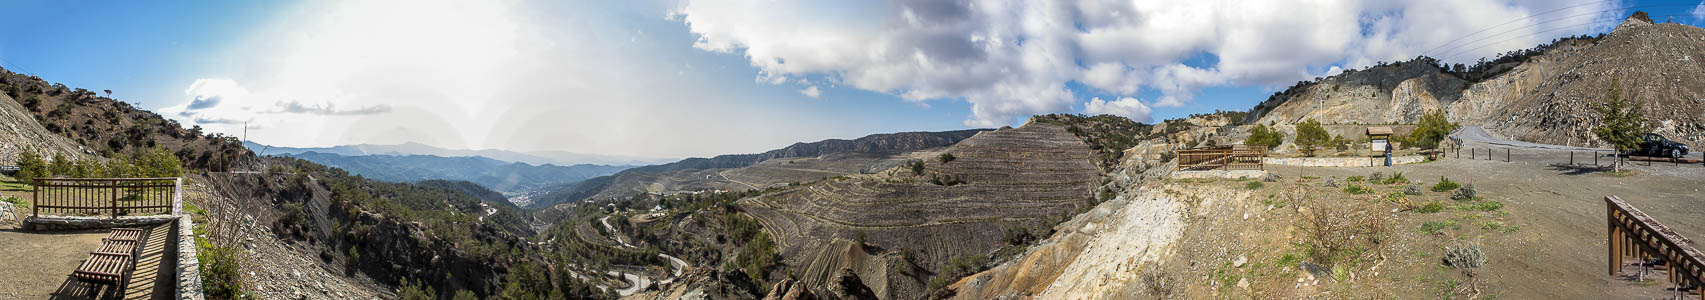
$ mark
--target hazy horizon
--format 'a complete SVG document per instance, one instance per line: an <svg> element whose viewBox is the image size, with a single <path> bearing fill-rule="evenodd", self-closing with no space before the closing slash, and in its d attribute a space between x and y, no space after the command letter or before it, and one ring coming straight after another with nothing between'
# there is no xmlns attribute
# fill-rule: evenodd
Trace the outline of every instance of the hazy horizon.
<svg viewBox="0 0 1705 300"><path fill-rule="evenodd" d="M1053 113L1116 114L1144 123L1218 110L1245 110L1294 82L1425 54L1459 64L1563 37L1605 32L1635 10L1648 11L1657 19L1697 25L1705 15L1698 2L1588 1L1144 2L1015 2L903 1L832 3L781 1L652 1L604 2L313 1L294 3L189 2L169 4L26 2L0 14L10 28L34 28L0 33L0 60L7 69L93 90L111 89L115 98L207 130L239 136L247 123L249 139L262 144L304 148L342 145L418 143L446 149L496 149L520 152L557 151L587 154L674 158L762 152L796 143L903 131L938 131L1018 125L1029 115Z"/></svg>

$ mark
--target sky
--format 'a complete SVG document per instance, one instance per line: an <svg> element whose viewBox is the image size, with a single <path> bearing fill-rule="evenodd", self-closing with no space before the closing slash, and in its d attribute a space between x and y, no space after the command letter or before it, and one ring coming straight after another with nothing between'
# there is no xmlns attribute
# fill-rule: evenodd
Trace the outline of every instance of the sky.
<svg viewBox="0 0 1705 300"><path fill-rule="evenodd" d="M1245 110L1295 82L1423 55L1459 64L1573 35L1604 33L1636 9L1649 12L1657 22L1705 23L1705 3L1693 1L1501 1L1479 0L1393 1L1278 0L1268 1L901 1L680 0L458 1L308 1L177 1L166 3L67 1L10 1L0 19L0 66L74 87L113 91L114 97L189 124L267 144L296 147L415 142L447 148L569 152L650 157L680 157L759 152L801 142L901 131L929 131L1021 125L1028 116L1049 113L1116 114L1144 123L1219 110Z"/></svg>

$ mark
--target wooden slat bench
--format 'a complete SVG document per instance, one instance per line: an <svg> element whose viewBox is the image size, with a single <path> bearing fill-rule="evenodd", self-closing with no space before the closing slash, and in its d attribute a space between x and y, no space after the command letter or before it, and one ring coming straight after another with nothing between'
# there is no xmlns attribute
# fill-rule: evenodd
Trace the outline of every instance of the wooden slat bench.
<svg viewBox="0 0 1705 300"><path fill-rule="evenodd" d="M107 237L102 239L102 245L95 251L91 252L89 258L83 262L73 274L75 278L86 282L119 285L127 280L127 275L134 266L135 258L144 230L138 229L121 228L112 230Z"/></svg>

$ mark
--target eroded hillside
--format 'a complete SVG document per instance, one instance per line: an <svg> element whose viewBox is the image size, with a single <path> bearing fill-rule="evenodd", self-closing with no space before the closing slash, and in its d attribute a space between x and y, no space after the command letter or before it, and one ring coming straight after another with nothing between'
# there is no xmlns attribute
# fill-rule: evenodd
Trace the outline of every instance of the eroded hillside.
<svg viewBox="0 0 1705 300"><path fill-rule="evenodd" d="M756 154L741 154L721 155L710 158L691 158L672 163L628 169L612 175L598 177L579 182L547 187L542 192L531 195L534 204L529 207L549 207L556 204L592 199L608 200L628 197L638 193L665 193L716 190L734 190L759 189L777 183L802 182L840 175L872 172L869 166L878 165L896 155L906 152L952 145L983 130L960 130L939 132L911 132L871 135L851 140L832 139L809 143L797 143L787 147ZM783 158L801 158L785 161L777 160ZM777 164L766 165L762 162L773 162Z"/></svg>
<svg viewBox="0 0 1705 300"><path fill-rule="evenodd" d="M1460 66L1449 68L1428 57L1352 71L1305 83L1279 93L1252 109L1248 122L1285 125L1312 118L1326 124L1408 124L1416 122L1421 113L1442 108L1454 122L1483 127L1502 135L1529 142L1591 147L1604 146L1590 131L1600 120L1593 107L1608 100L1613 82L1618 84L1623 96L1643 112L1647 126L1670 138L1698 146L1705 140L1705 60L1705 29L1675 23L1657 24L1631 17L1615 30L1599 37L1571 37L1517 52L1466 70Z"/></svg>
<svg viewBox="0 0 1705 300"><path fill-rule="evenodd" d="M1022 127L981 133L944 150L941 155L876 174L839 177L799 188L739 201L740 207L759 220L775 239L780 253L803 284L819 294L834 294L833 287L847 286L840 274L854 273L858 283L884 299L909 299L923 296L931 279L940 275L949 280L963 274L949 274L949 265L984 260L1007 243L1009 233L1042 230L1092 204L1100 173L1092 161L1089 147L1059 125L1034 122Z"/></svg>

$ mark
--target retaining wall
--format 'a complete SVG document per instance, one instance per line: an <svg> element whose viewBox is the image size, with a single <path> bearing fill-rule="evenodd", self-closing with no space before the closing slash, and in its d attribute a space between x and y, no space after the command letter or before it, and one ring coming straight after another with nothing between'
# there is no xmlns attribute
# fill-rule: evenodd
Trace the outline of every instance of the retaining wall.
<svg viewBox="0 0 1705 300"><path fill-rule="evenodd" d="M1275 165L1283 165L1313 167L1368 167L1381 166L1383 163L1383 158L1360 157L1311 157L1289 158L1279 158L1269 157L1264 159L1264 164ZM1391 158L1394 165L1413 164L1427 161L1424 156L1414 155L1412 156L1395 156Z"/></svg>

